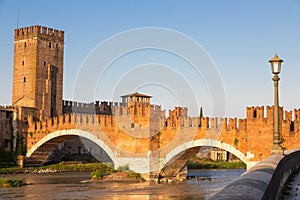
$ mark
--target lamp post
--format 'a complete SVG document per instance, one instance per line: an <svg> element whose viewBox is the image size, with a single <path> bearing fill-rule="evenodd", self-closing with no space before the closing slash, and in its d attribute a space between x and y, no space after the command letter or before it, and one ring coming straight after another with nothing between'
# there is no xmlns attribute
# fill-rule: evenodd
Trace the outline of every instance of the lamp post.
<svg viewBox="0 0 300 200"><path fill-rule="evenodd" d="M273 146L272 150L281 150L280 144L281 142L280 138L279 123L279 106L278 87L278 83L280 79L278 75L280 72L281 68L281 64L283 61L283 60L279 58L277 54L275 54L273 58L270 60L269 61L271 64L272 71L273 75L274 75L272 80L274 81L274 131Z"/></svg>

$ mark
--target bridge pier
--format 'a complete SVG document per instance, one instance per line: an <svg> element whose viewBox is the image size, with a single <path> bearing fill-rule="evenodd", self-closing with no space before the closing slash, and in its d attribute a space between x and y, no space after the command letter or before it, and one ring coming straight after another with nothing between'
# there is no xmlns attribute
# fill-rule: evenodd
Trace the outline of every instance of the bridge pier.
<svg viewBox="0 0 300 200"><path fill-rule="evenodd" d="M148 181L157 181L159 176L160 167L159 154L158 152L153 152L149 151L146 156L140 155L140 157L137 156L129 157L119 156L121 157L115 156L114 161L114 168L117 169L120 167L124 167L125 166L129 168L131 170L137 173L140 173L143 178Z"/></svg>

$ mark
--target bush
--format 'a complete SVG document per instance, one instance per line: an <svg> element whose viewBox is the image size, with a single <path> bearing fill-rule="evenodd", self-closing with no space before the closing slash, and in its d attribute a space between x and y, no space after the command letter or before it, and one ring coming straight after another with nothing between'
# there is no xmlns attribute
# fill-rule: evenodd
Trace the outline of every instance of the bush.
<svg viewBox="0 0 300 200"><path fill-rule="evenodd" d="M128 163L127 165L121 166L120 165L117 169L117 171L126 171L130 170L129 167Z"/></svg>
<svg viewBox="0 0 300 200"><path fill-rule="evenodd" d="M0 187L16 187L24 185L24 184L23 180L19 179L11 178L0 178Z"/></svg>
<svg viewBox="0 0 300 200"><path fill-rule="evenodd" d="M99 170L95 170L97 171L92 172L90 176L91 176L92 179L102 179L103 177L103 172Z"/></svg>
<svg viewBox="0 0 300 200"><path fill-rule="evenodd" d="M100 163L79 164L77 164L73 163L75 164L56 164L39 167L30 167L22 168L18 167L4 168L0 168L0 174L4 174L21 173L35 173L40 171L49 172L90 172L98 170L103 171L104 171L108 174L112 173L116 170L104 164Z"/></svg>
<svg viewBox="0 0 300 200"><path fill-rule="evenodd" d="M129 172L128 175L129 178L134 179L140 180L143 179L139 173L131 172Z"/></svg>
<svg viewBox="0 0 300 200"><path fill-rule="evenodd" d="M189 161L187 165L188 169L237 169L246 168L246 165L242 162L234 162L218 161L214 161L210 159L206 159L194 158L190 161Z"/></svg>

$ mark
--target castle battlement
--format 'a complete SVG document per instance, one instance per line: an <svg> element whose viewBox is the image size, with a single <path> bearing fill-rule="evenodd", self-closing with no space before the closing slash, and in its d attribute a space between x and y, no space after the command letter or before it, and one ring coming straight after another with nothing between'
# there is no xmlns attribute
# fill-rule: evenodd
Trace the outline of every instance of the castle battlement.
<svg viewBox="0 0 300 200"><path fill-rule="evenodd" d="M124 106L122 103L118 102L107 102L109 106L115 107L120 106ZM101 101L101 103L102 103L102 102Z"/></svg>
<svg viewBox="0 0 300 200"><path fill-rule="evenodd" d="M42 26L36 25L34 26L27 27L16 29L14 31L14 40L27 39L33 37L49 37L54 38L63 42L64 40L64 31L51 28L49 28Z"/></svg>
<svg viewBox="0 0 300 200"><path fill-rule="evenodd" d="M71 101L64 101L63 106L72 109L76 108L77 110L82 109L88 110L103 107L111 109L111 115L104 114L72 112L56 117L46 119L42 121L34 122L32 117L29 117L28 122L29 132L44 132L61 129L81 128L90 129L104 127L113 128L115 125L127 128L131 131L133 122L137 128L144 124L152 123L163 124L166 129L188 128L193 127L197 128L200 130L218 129L227 132L243 133L254 132L259 128L270 126L268 127L273 128L273 106L268 106L246 107L247 118L243 119L234 118L198 117L193 117L187 116L187 108L183 107L175 107L174 110L169 110L170 117L166 118L165 115L165 110L161 111L161 106L148 104L137 104L129 106L127 104L108 102L82 103ZM294 134L300 132L300 122L299 118L300 114L300 109L295 109L292 111L284 111L282 106L280 109L280 114L281 118L280 123L281 131L284 133L289 133ZM151 111L148 115L143 114L143 109L147 108ZM266 111L268 115L264 115ZM294 113L294 121L292 119Z"/></svg>
<svg viewBox="0 0 300 200"><path fill-rule="evenodd" d="M268 126L272 127L273 121L274 106L266 106L266 111L264 106L259 106L255 107L246 107L247 114L247 118L243 119L235 118L225 118L193 117L182 115L182 113L186 114L187 110L184 108L179 107L175 107L174 110L169 110L170 115L167 119L165 127L169 128L182 127L198 127L202 129L222 129L228 131L241 131L245 132L250 130L254 127L258 128L259 127ZM300 130L300 118L299 120L300 113L300 109L294 109L294 111L284 111L283 107L280 107L280 125L282 129L286 132L293 132L296 130ZM299 126L299 129L293 128ZM265 117L265 112L268 114ZM292 118L294 113L294 119Z"/></svg>
<svg viewBox="0 0 300 200"><path fill-rule="evenodd" d="M247 118L248 122L257 122L268 123L273 121L274 115L274 106L253 106L251 107L247 107L246 110L247 114ZM279 107L279 117L282 121L283 120L285 119L283 107Z"/></svg>
<svg viewBox="0 0 300 200"><path fill-rule="evenodd" d="M151 109L155 111L162 111L161 105L157 105L151 104Z"/></svg>
<svg viewBox="0 0 300 200"><path fill-rule="evenodd" d="M114 120L112 115L102 115L84 114L80 114L76 113L78 114L67 114L56 117L44 119L43 121L34 121L32 116L28 116L28 132L36 132L40 131L43 132L59 130L64 129L68 129L84 127L91 127L95 126L99 128L102 126L109 127L113 127L114 125Z"/></svg>
<svg viewBox="0 0 300 200"><path fill-rule="evenodd" d="M88 103L79 102L67 100L63 100L63 114L77 113L94 114L106 114L111 115L112 113L112 104L104 101L102 102L97 101Z"/></svg>
<svg viewBox="0 0 300 200"><path fill-rule="evenodd" d="M113 107L113 115L116 116L122 116L120 115L129 116L130 114L130 108L128 106L120 105L122 106L117 106Z"/></svg>
<svg viewBox="0 0 300 200"><path fill-rule="evenodd" d="M185 117L189 116L186 114L188 113L188 109L185 107L175 107L174 110L169 110L169 117L172 118Z"/></svg>
<svg viewBox="0 0 300 200"><path fill-rule="evenodd" d="M299 121L300 119L300 109L294 109L294 119L295 121Z"/></svg>
<svg viewBox="0 0 300 200"><path fill-rule="evenodd" d="M14 107L10 105L0 105L0 110L12 110L10 111L14 110Z"/></svg>
<svg viewBox="0 0 300 200"><path fill-rule="evenodd" d="M264 119L265 113L265 107L263 106L251 106L253 107L248 107L246 108L247 112L247 118L248 120L259 119Z"/></svg>

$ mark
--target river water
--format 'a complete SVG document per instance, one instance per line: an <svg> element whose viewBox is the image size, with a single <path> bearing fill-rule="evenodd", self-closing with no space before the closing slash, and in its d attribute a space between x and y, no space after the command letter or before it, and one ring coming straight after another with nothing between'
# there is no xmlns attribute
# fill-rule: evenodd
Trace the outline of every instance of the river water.
<svg viewBox="0 0 300 200"><path fill-rule="evenodd" d="M245 170L241 169L234 169L230 170L189 170L188 175L193 176L205 177L210 179L195 181L197 180L188 180L184 182L174 183L176 182L159 184L150 182L137 183L125 182L110 182L106 181L100 182L92 182L84 183L81 181L90 179L90 173L59 173L37 174L0 175L0 177L11 177L22 178L25 182L31 184L22 187L10 188L0 188L0 199L103 199L107 200L110 199L119 200L123 199L138 200L149 199L153 200L160 199L206 199L240 176Z"/></svg>

